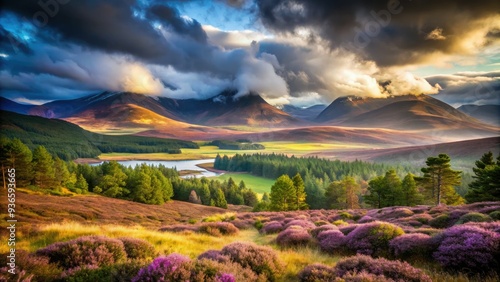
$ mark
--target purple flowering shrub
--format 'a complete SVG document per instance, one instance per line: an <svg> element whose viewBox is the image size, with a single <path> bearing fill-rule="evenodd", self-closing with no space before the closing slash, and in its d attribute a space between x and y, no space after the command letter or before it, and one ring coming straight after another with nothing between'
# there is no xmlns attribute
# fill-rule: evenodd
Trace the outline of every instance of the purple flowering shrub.
<svg viewBox="0 0 500 282"><path fill-rule="evenodd" d="M317 226L315 224L310 221L306 220L299 219L297 220L292 220L285 224L284 229L286 229L291 226L299 226L305 229L313 229Z"/></svg>
<svg viewBox="0 0 500 282"><path fill-rule="evenodd" d="M404 234L404 231L399 227L390 223L384 222L373 222L370 223L359 225L353 231L346 235L346 239L345 241L348 247L357 253L376 256L382 256L387 255L389 248L389 241L396 237Z"/></svg>
<svg viewBox="0 0 500 282"><path fill-rule="evenodd" d="M339 231L340 231L345 235L347 235L357 228L360 225L356 224L348 224L350 225L345 225L338 227Z"/></svg>
<svg viewBox="0 0 500 282"><path fill-rule="evenodd" d="M421 233L414 233L412 234L405 234L392 239L389 243L390 248L392 252L396 257L403 258L407 258L413 256L420 256L427 257L431 254L433 250L431 247L431 236Z"/></svg>
<svg viewBox="0 0 500 282"><path fill-rule="evenodd" d="M192 262L190 267L191 271L189 282L215 282L238 281L266 281L264 275L259 276L250 269L248 268L244 268L239 264L232 262L219 262L207 259L203 259Z"/></svg>
<svg viewBox="0 0 500 282"><path fill-rule="evenodd" d="M201 254L197 257L198 260L207 259L219 262L226 262L230 261L230 258L229 257L222 254L221 251L217 250L209 250Z"/></svg>
<svg viewBox="0 0 500 282"><path fill-rule="evenodd" d="M382 209L383 212L378 215L377 218L380 219L397 219L409 217L415 214L414 213L414 212L407 208L399 207L390 207Z"/></svg>
<svg viewBox="0 0 500 282"><path fill-rule="evenodd" d="M430 220L429 221L428 223L431 227L436 228L442 229L447 228L453 225L454 222L452 218L447 214L441 214Z"/></svg>
<svg viewBox="0 0 500 282"><path fill-rule="evenodd" d="M152 281L188 281L191 275L189 267L190 258L174 253L167 256L162 256L155 259L146 267L142 268L136 276L132 280L133 282Z"/></svg>
<svg viewBox="0 0 500 282"><path fill-rule="evenodd" d="M464 224L464 225L471 226L476 226L486 230L492 231L500 234L500 222L496 221L494 222L469 222Z"/></svg>
<svg viewBox="0 0 500 282"><path fill-rule="evenodd" d="M296 226L293 226L279 233L276 239L276 243L280 246L282 247L286 247L306 245L310 242L311 238L311 236L306 229L300 228L292 228Z"/></svg>
<svg viewBox="0 0 500 282"><path fill-rule="evenodd" d="M134 262L129 262L122 264L117 264L104 266L100 267L94 266L88 266L78 267L71 269L65 271L61 276L59 281L71 282L102 281L130 281L140 270L145 265L134 260Z"/></svg>
<svg viewBox="0 0 500 282"><path fill-rule="evenodd" d="M208 223L203 223L199 228L199 232L208 234L213 236L232 235L236 234L240 231L231 223L227 222L206 222Z"/></svg>
<svg viewBox="0 0 500 282"><path fill-rule="evenodd" d="M186 232L198 232L199 226L197 225L189 225L181 224L177 224L175 225L165 226L159 229L159 231L164 232L171 232L175 233Z"/></svg>
<svg viewBox="0 0 500 282"><path fill-rule="evenodd" d="M0 275L0 281L8 281L11 279L14 281L24 281L30 277L37 281L51 281L56 279L61 274L62 270L57 265L49 263L49 258L42 256L37 256L24 250L16 250L15 262L17 275L15 276L7 272L8 268L6 266L11 261L7 257L11 253L4 253L0 254Z"/></svg>
<svg viewBox="0 0 500 282"><path fill-rule="evenodd" d="M298 277L300 282L312 282L329 281L333 281L335 278L335 274L332 267L317 263L315 263L307 266L299 272Z"/></svg>
<svg viewBox="0 0 500 282"><path fill-rule="evenodd" d="M493 212L489 213L489 216L493 219L491 220L499 221L500 219L500 210L494 210L496 211L491 211Z"/></svg>
<svg viewBox="0 0 500 282"><path fill-rule="evenodd" d="M345 242L345 237L343 233L337 230L327 230L320 233L319 234L317 238L319 245L319 246L321 250L330 254L334 254L337 252L342 250L344 246Z"/></svg>
<svg viewBox="0 0 500 282"><path fill-rule="evenodd" d="M334 268L335 275L342 278L362 273L363 271L367 274L371 274L377 276L382 280L384 276L387 280L391 279L394 281L417 282L432 282L431 278L422 271L405 262L388 260L383 258L376 259L369 256L361 255L346 258L338 262ZM363 281L372 281L370 280L360 280Z"/></svg>
<svg viewBox="0 0 500 282"><path fill-rule="evenodd" d="M436 252L434 252L434 257L444 268L455 270L469 270L470 272L479 273L493 269L498 269L499 265L500 249L500 235L496 233L474 226L463 225L459 225L447 229L443 234L443 238Z"/></svg>
<svg viewBox="0 0 500 282"><path fill-rule="evenodd" d="M141 239L124 237L122 238L117 238L123 243L125 251L127 255L128 259L140 259L138 260L146 259L150 259L156 257L157 253L153 245L147 241Z"/></svg>
<svg viewBox="0 0 500 282"><path fill-rule="evenodd" d="M276 279L283 269L283 265L274 250L268 247L259 246L252 243L234 242L224 247L221 251L222 255L230 256L231 261L239 264L245 268L249 268L254 271L258 275L264 275L268 281L276 281Z"/></svg>
<svg viewBox="0 0 500 282"><path fill-rule="evenodd" d="M237 228L241 230L244 230L253 228L254 227L253 223L254 224L253 220L245 219L247 220L237 219L236 219L230 222Z"/></svg>
<svg viewBox="0 0 500 282"><path fill-rule="evenodd" d="M86 236L65 242L60 242L52 244L36 252L37 255L45 256L49 258L50 263L55 263L65 269L68 269L81 266L93 265L96 266L109 265L126 261L127 256L123 243L119 240L100 236Z"/></svg>
<svg viewBox="0 0 500 282"><path fill-rule="evenodd" d="M282 223L277 221L268 221L270 222L266 222L260 230L260 233L265 234L273 234L281 232L284 228Z"/></svg>
<svg viewBox="0 0 500 282"><path fill-rule="evenodd" d="M357 222L361 224L362 223L366 223L375 221L375 218L374 218L370 216L366 215L364 216L357 221Z"/></svg>
<svg viewBox="0 0 500 282"><path fill-rule="evenodd" d="M311 235L313 238L317 238L317 237L319 234L320 233L327 230L338 230L338 227L334 225L330 224L326 224L317 227L309 231Z"/></svg>

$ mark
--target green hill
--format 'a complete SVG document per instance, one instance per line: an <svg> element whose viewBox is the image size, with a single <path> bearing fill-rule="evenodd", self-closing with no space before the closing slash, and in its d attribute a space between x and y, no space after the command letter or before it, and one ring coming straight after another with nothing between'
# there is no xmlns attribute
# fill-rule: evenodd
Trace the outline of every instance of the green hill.
<svg viewBox="0 0 500 282"><path fill-rule="evenodd" d="M34 116L29 116L6 111L0 111L0 127L3 137L12 138L18 138L29 147L33 149L39 145L44 145L51 154L56 155L65 160L69 160L79 158L91 158L96 157L102 153L117 152L140 153L156 153L160 152L169 153L178 153L180 148L198 148L198 145L192 142L174 139L165 139L127 135L117 136L112 136L94 133L85 130L76 125L65 121L54 119L50 119Z"/></svg>

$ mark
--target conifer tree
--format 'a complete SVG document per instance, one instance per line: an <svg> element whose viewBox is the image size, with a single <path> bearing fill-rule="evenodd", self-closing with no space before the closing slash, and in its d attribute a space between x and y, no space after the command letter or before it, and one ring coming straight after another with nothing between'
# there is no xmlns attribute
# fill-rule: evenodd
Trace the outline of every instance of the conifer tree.
<svg viewBox="0 0 500 282"><path fill-rule="evenodd" d="M416 182L414 178L414 174L408 173L403 180L402 185L402 194L403 196L402 200L402 205L409 206L413 206L418 205L423 203L423 198L419 191L418 191Z"/></svg>
<svg viewBox="0 0 500 282"><path fill-rule="evenodd" d="M34 179L35 185L41 188L52 188L55 184L55 175L54 162L52 157L46 149L42 146L38 146L33 153L33 161Z"/></svg>
<svg viewBox="0 0 500 282"><path fill-rule="evenodd" d="M295 204L294 199L295 201L295 192L293 180L286 174L279 177L276 181L271 188L270 198L271 202L271 207L270 205L271 210L276 211L285 211L292 210Z"/></svg>
<svg viewBox="0 0 500 282"><path fill-rule="evenodd" d="M500 201L500 155L494 160L493 154L491 151L484 154L479 160L475 162L476 167L472 169L474 173L474 181L469 184L469 190L465 197L468 203L483 201Z"/></svg>
<svg viewBox="0 0 500 282"><path fill-rule="evenodd" d="M305 187L304 182L300 174L298 172L292 179L295 192L293 196L294 196L294 202L293 210L303 210L308 208L308 207L305 201L306 199Z"/></svg>
<svg viewBox="0 0 500 282"><path fill-rule="evenodd" d="M427 167L421 169L424 174L422 181L425 187L429 192L431 203L438 205L443 203L451 205L464 203L464 201L455 190L454 187L460 185L461 181L461 171L456 171L451 169L450 161L451 161L449 156L445 154L440 154L436 157L429 157L426 162Z"/></svg>

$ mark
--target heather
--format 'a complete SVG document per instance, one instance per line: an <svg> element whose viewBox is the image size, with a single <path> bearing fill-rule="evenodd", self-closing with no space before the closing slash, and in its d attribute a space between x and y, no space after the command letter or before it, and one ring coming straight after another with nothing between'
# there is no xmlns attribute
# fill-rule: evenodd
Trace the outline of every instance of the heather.
<svg viewBox="0 0 500 282"><path fill-rule="evenodd" d="M382 256L387 254L390 240L405 233L400 227L386 222L371 222L373 223L368 223L357 226L354 230L346 235L345 241L349 248L360 254L363 254L377 256Z"/></svg>
<svg viewBox="0 0 500 282"><path fill-rule="evenodd" d="M306 229L305 229L301 227L300 228L289 228L279 233L276 239L276 242L279 246L284 247L298 246L303 245L307 245L310 241L312 237L311 236ZM295 227L295 225L290 226Z"/></svg>

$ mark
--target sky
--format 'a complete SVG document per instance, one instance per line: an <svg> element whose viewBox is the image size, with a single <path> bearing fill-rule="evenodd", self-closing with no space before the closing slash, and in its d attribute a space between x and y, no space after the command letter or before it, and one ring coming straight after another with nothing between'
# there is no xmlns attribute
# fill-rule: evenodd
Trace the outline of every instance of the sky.
<svg viewBox="0 0 500 282"><path fill-rule="evenodd" d="M146 95L162 96L180 99L208 99L227 89L236 89L238 97L257 92L273 105L290 104L303 107L321 103L326 104L341 96L384 97L391 95L428 94L457 107L463 104L500 104L500 0L447 0L435 1L413 0L330 0L224 0L204 1L175 0L165 1L143 0L28 0L24 1L6 1L0 13L0 95L18 102L38 104L53 100L72 99L105 91L128 91Z"/></svg>

